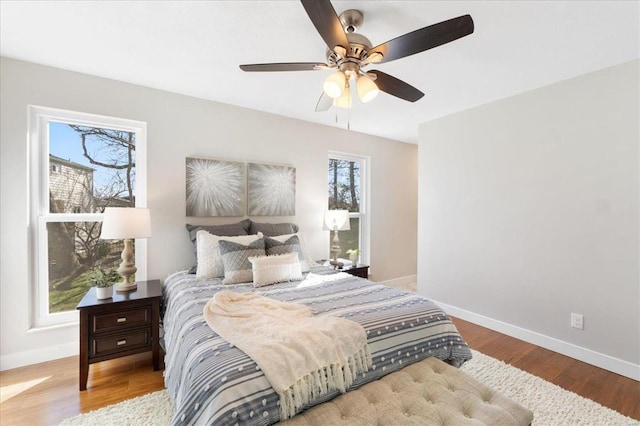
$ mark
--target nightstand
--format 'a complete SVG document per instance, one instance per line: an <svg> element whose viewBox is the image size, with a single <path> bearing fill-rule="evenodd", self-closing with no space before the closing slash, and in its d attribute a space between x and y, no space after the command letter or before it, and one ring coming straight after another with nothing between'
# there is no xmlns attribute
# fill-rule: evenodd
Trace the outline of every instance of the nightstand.
<svg viewBox="0 0 640 426"><path fill-rule="evenodd" d="M79 387L81 391L87 389L88 372L90 364L152 350L153 367L154 371L160 370L159 320L162 286L160 280L137 281L137 289L129 292L119 292L115 291L112 298L99 300L96 296L95 288L91 288L85 296L77 306L80 313L80 374Z"/></svg>
<svg viewBox="0 0 640 426"><path fill-rule="evenodd" d="M345 272L350 274L356 276L363 278L368 279L368 272L369 266L367 265L362 264L358 264L354 266L347 266L339 270L342 272Z"/></svg>

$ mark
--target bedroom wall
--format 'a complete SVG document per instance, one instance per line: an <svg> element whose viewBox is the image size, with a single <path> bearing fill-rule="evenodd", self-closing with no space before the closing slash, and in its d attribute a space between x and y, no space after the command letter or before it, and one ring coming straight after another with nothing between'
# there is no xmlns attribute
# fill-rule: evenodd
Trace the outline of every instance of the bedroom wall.
<svg viewBox="0 0 640 426"><path fill-rule="evenodd" d="M371 187L370 202L372 280L380 281L416 275L417 225L417 146L232 106L14 60L3 57L0 63L0 83L2 90L0 117L1 137L1 197L0 368L4 369L77 353L78 326L31 331L29 322L30 284L27 278L28 259L27 220L27 105L31 104L144 121L148 131L148 206L151 210L153 235L148 241L148 278L163 278L172 272L190 267L193 261L190 243L184 226L187 222L213 224L235 222L241 218L185 218L185 156L198 156L293 165L297 168L296 217L255 218L261 221L291 221L297 223L306 235L314 258L328 258L329 233L321 230L322 215L327 203L327 155L330 150L370 156Z"/></svg>
<svg viewBox="0 0 640 426"><path fill-rule="evenodd" d="M640 324L639 93L639 61L633 61L422 124L419 129L419 214L418 291L446 305L450 313L637 379L640 375ZM570 328L570 313L584 314L584 331Z"/></svg>

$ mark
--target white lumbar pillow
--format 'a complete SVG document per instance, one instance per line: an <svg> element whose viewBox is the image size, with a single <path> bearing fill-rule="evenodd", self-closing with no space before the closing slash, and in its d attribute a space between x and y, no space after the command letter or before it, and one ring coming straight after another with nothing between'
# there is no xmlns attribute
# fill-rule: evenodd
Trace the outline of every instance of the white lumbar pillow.
<svg viewBox="0 0 640 426"><path fill-rule="evenodd" d="M246 235L233 237L223 236L217 236L203 230L197 232L196 237L196 241L198 264L196 274L196 279L206 279L224 277L224 266L219 248L219 240L229 241L245 245L247 245L263 237L263 234L260 232L254 235Z"/></svg>
<svg viewBox="0 0 640 426"><path fill-rule="evenodd" d="M282 282L298 280L302 279L302 274L301 265L299 261L297 252L293 252L285 254L268 256L250 257L249 260L252 264L253 280L254 287L259 287Z"/></svg>

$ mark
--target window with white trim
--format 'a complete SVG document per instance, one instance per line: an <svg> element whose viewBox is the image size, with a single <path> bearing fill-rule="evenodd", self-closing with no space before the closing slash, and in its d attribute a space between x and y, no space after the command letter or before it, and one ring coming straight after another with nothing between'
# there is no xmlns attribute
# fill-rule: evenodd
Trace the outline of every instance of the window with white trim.
<svg viewBox="0 0 640 426"><path fill-rule="evenodd" d="M103 212L106 207L146 207L146 124L142 122L35 106L29 106L31 186L30 213L31 280L33 284L32 321L34 328L78 321L76 306L92 285L90 278L92 268L110 269L118 267L123 241L99 240ZM146 278L146 242L137 239L135 248L138 280Z"/></svg>
<svg viewBox="0 0 640 426"><path fill-rule="evenodd" d="M339 231L340 246L342 251L340 257L346 259L350 258L346 251L360 249L359 263L369 263L369 230L367 201L369 184L367 173L368 157L342 153L330 152L328 160L328 209L343 209L349 211L350 223L350 231Z"/></svg>

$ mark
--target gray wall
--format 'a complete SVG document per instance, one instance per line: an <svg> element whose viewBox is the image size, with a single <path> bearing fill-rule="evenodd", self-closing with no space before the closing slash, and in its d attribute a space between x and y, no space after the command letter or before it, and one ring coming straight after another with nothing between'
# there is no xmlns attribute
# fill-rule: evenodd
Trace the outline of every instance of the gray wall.
<svg viewBox="0 0 640 426"><path fill-rule="evenodd" d="M2 57L0 65L0 83L2 90L0 118L1 135L1 194L0 368L5 369L19 365L72 354L77 351L77 326L43 330L30 330L29 311L32 283L28 281L27 196L27 105L31 104L143 121L147 123L148 141L148 206L151 210L153 235L148 241L148 277L163 278L169 273L190 267L194 260L184 223L211 223L234 222L240 218L186 219L185 214L185 156L201 156L233 160L288 164L297 168L296 217L255 218L264 221L286 220L299 224L309 243L314 258L328 258L329 233L321 230L322 215L327 205L327 157L330 150L370 156L371 187L370 202L372 280L387 280L416 274L417 220L417 146L255 111L9 59Z"/></svg>
<svg viewBox="0 0 640 426"><path fill-rule="evenodd" d="M640 362L639 137L639 61L634 61L492 103L421 125L419 131L419 218L418 285L420 293L456 308L473 320L489 319L488 323L524 334L552 346L621 366L637 376ZM570 313L584 314L584 331L570 328Z"/></svg>

